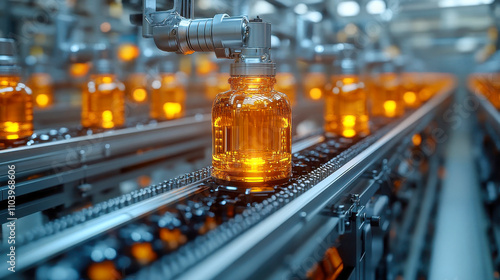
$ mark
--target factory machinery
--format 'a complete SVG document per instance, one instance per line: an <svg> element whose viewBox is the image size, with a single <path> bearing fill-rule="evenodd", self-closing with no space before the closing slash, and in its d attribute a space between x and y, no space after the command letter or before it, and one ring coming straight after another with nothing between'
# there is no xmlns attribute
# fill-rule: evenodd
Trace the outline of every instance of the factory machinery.
<svg viewBox="0 0 500 280"><path fill-rule="evenodd" d="M500 172L499 168L500 134L500 116L498 112L499 105L498 100L498 96L495 95L496 89L497 66L486 65L470 76L468 81L469 89L471 96L469 103L478 110L477 119L478 125L477 134L474 140L479 148L477 152L477 164L479 172L479 178L481 183L482 197L486 212L492 222L488 226L488 237L489 241L492 246L493 264L497 269L500 265L500 259L498 255L498 250L500 242L500 225L498 224L500 211L498 204L499 198L499 176Z"/></svg>
<svg viewBox="0 0 500 280"><path fill-rule="evenodd" d="M294 3L295 12L285 14L296 19L293 33L266 13L248 18L248 1L233 1L231 10L234 15L204 13L205 18L194 18L194 1L175 0L173 7L151 0L64 5L39 32L55 39L53 46L47 39L13 45L11 40L0 41L0 66L18 64L36 70L49 57L54 61L50 72L65 106L52 101L50 110L43 108L44 98L35 98L34 131L22 139L8 138L0 148L0 218L3 224L2 255L15 253L15 273L8 261L0 262L0 278L13 279L419 279L428 277L439 196L445 169L445 144L450 132L449 111L456 97L459 84L454 75L404 69L415 58L395 53L388 34L377 33L377 42L364 46L358 38L321 38L329 19L321 19L305 5ZM485 207L492 221L500 221L498 164L500 145L500 99L481 73L469 76L470 100L477 111L478 163ZM219 94L209 112L215 93L234 90L217 84L230 78L232 88L254 78L245 90L251 90L254 84L269 79L272 88L273 78L283 93L268 103L278 117L270 125L264 120L258 125L270 127L260 135L274 134L276 126L284 127L269 144L249 132L241 140L221 144L219 136L235 128L219 129L218 120L233 116L223 110L230 107ZM105 110L92 118L92 105L85 105L85 96L92 96L92 90L83 91L83 107L68 106L78 89L67 81L71 80L86 89L86 75L72 75L92 64L96 75L112 72L115 64L120 64L124 73L159 75L150 88L139 86L131 92L133 75L124 78L128 100L123 111ZM280 148L282 159L273 163L275 153L266 159L225 157L216 151L246 140ZM330 108L325 104L352 104L337 97L353 88L362 93L361 112L338 115L339 107ZM8 166L15 166L15 215L17 226L14 251L9 242L10 195ZM283 180L265 181L265 177L248 177L264 164L275 175L288 159L292 172ZM110 25L116 34L131 33L137 46L117 52L123 61L114 60L115 43ZM5 20L37 9L25 1L4 1L13 4L1 13ZM181 99L155 99L162 84L185 83L168 93ZM494 222L488 225L489 240L493 248L500 248L500 226ZM294 92L296 84L279 84L301 71L308 72L301 78L303 98ZM86 18L85 9L98 13L105 23L86 22L81 27L75 18ZM290 10L285 1L259 1L283 10ZM341 74L342 87L328 82L331 73ZM215 81L216 88L201 95L202 85ZM493 263L498 270L500 263L499 252L492 249ZM101 8L109 6L110 14L119 13L114 19L104 16ZM90 34L99 38L92 43L77 42ZM124 7L131 10L129 18L118 12ZM234 171L247 165L246 177ZM322 1L313 1L309 8L322 7ZM204 66L219 68L203 75ZM51 44L53 55L41 50ZM196 70L177 71L187 66ZM134 59L125 58L135 52Z"/></svg>

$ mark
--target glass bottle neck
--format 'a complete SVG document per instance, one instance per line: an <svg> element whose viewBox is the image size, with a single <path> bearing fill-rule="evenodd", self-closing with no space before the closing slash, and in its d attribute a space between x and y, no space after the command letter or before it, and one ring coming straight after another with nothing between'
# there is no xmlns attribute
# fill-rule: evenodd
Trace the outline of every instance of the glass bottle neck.
<svg viewBox="0 0 500 280"><path fill-rule="evenodd" d="M269 92L273 90L276 80L274 76L231 76L229 80L230 85L232 90L235 90L249 92Z"/></svg>

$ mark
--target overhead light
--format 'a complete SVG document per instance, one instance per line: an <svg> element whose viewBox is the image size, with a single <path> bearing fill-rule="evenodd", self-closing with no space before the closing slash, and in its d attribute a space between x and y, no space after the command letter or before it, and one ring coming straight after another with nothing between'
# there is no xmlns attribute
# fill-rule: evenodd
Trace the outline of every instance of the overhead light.
<svg viewBox="0 0 500 280"><path fill-rule="evenodd" d="M320 12L315 11L307 13L307 18L311 21L315 23L317 23L321 21L323 16L322 15Z"/></svg>
<svg viewBox="0 0 500 280"><path fill-rule="evenodd" d="M444 8L449 7L471 6L492 4L491 3L495 0L440 0L438 4L439 6Z"/></svg>
<svg viewBox="0 0 500 280"><path fill-rule="evenodd" d="M296 5L294 9L294 12L297 14L301 15L305 14L308 10L308 8L306 4L302 3L301 3L297 5Z"/></svg>
<svg viewBox="0 0 500 280"><path fill-rule="evenodd" d="M366 9L369 14L382 14L386 9L386 5L384 1L382 0L371 0L373 1L369 1L366 5Z"/></svg>
<svg viewBox="0 0 500 280"><path fill-rule="evenodd" d="M276 12L276 8L271 4L266 1L259 1L255 2L252 8L252 12L249 14L271 14Z"/></svg>
<svg viewBox="0 0 500 280"><path fill-rule="evenodd" d="M337 12L340 16L347 17L354 16L358 15L360 11L360 7L358 3L354 1L342 1L344 2L340 2L337 7Z"/></svg>

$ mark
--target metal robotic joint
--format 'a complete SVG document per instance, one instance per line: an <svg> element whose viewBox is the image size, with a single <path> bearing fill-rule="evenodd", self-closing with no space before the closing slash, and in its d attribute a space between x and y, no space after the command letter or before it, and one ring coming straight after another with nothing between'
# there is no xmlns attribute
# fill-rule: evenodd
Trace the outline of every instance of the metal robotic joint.
<svg viewBox="0 0 500 280"><path fill-rule="evenodd" d="M191 1L175 1L173 10L164 11L156 11L156 0L145 0L143 10L142 21L144 37L153 37L154 41L158 48L164 51L175 52L181 54L190 54L194 52L214 52L218 58L235 58L242 48L244 48L249 34L248 19L244 16L231 17L226 14L220 14L216 15L212 18L198 19L185 18L192 16L192 8Z"/></svg>

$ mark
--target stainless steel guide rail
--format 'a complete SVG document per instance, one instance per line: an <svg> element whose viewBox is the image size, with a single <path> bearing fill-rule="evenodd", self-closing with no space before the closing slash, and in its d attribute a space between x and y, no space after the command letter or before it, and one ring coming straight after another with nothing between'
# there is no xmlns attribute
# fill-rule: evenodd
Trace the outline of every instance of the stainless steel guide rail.
<svg viewBox="0 0 500 280"><path fill-rule="evenodd" d="M472 93L473 98L478 104L478 109L481 117L485 118L485 120L488 125L487 129L491 137L494 139L498 149L500 149L500 114L496 108L482 95L478 93ZM491 131L492 128L495 131Z"/></svg>
<svg viewBox="0 0 500 280"><path fill-rule="evenodd" d="M128 165L143 162L149 157L158 157L193 148L190 142L196 142L204 139L201 136L210 134L210 114L199 114L194 116L150 125L143 125L64 140L8 149L0 151L0 166L15 165L18 179L16 186L16 195L21 195L84 178L96 174L115 169L124 164L123 158L128 155L133 155L127 161ZM6 180L7 172L0 173L0 182L4 182L0 188L0 200L5 200L7 191ZM108 164L92 168L93 163L107 161L120 157L119 161L112 165ZM149 155L146 146L152 150L163 146L168 146L168 151L157 151L154 156ZM46 173L45 176L36 179L28 180L23 179L29 176ZM207 136L204 143L196 143L207 147L211 144ZM142 149L143 153L136 153Z"/></svg>

